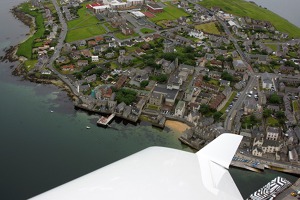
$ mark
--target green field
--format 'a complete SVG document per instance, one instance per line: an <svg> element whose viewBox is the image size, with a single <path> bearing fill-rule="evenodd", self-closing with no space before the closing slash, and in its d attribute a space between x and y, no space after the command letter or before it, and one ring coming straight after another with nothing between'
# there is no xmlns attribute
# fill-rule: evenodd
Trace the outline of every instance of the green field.
<svg viewBox="0 0 300 200"><path fill-rule="evenodd" d="M259 7L256 5L243 0L204 0L200 2L200 4L208 8L215 7L219 7L226 12L231 13L238 16L248 16L254 19L271 21L270 22L275 26L275 28L284 33L288 33L290 37L300 37L300 28L292 24L286 20L266 9Z"/></svg>
<svg viewBox="0 0 300 200"><path fill-rule="evenodd" d="M154 33L155 31L151 29L147 28L141 28L140 31L145 34L150 33Z"/></svg>
<svg viewBox="0 0 300 200"><path fill-rule="evenodd" d="M23 56L29 59L33 58L32 57L32 50L34 42L34 40L43 36L45 31L44 22L42 15L40 12L34 10L30 10L31 8L29 5L29 3L23 3L21 6L21 10L26 13L34 17L35 17L35 22L37 31L34 34L34 35L29 38L25 41L19 45L17 52L18 57L19 56Z"/></svg>
<svg viewBox="0 0 300 200"><path fill-rule="evenodd" d="M220 111L220 112L225 113L226 110L230 104L233 100L237 93L238 92L233 92L225 105Z"/></svg>
<svg viewBox="0 0 300 200"><path fill-rule="evenodd" d="M140 35L137 33L135 33L131 35L125 35L121 32L116 32L118 33L114 33L115 37L116 37L121 40L128 39L133 37L137 37Z"/></svg>
<svg viewBox="0 0 300 200"><path fill-rule="evenodd" d="M299 107L298 100L294 100L293 102L292 100L293 110L294 111L296 112L299 111Z"/></svg>
<svg viewBox="0 0 300 200"><path fill-rule="evenodd" d="M203 31L207 33L215 34L217 35L221 35L221 33L218 29L215 22L211 22L209 23L208 23L197 25L196 24L195 29Z"/></svg>
<svg viewBox="0 0 300 200"><path fill-rule="evenodd" d="M110 23L109 22L105 22L104 25L112 32L120 30L117 28L112 27Z"/></svg>
<svg viewBox="0 0 300 200"><path fill-rule="evenodd" d="M181 9L178 8L168 3L165 4L168 5L164 8L164 12L160 13L157 13L155 17L151 18L150 20L154 22L158 22L164 20L173 20L177 19L182 16L188 16L188 14Z"/></svg>
<svg viewBox="0 0 300 200"><path fill-rule="evenodd" d="M26 70L29 71L34 68L34 67L37 62L37 60L26 60L24 63Z"/></svg>
<svg viewBox="0 0 300 200"><path fill-rule="evenodd" d="M268 117L266 121L267 125L270 126L276 126L274 127L279 126L279 124L278 120L272 117Z"/></svg>
<svg viewBox="0 0 300 200"><path fill-rule="evenodd" d="M78 12L79 18L72 20L67 22L68 27L68 31L66 39L66 42L71 42L88 38L103 34L107 33L106 32L105 28L101 25L99 21L95 16L95 15L87 10L85 6L90 2L86 2L86 3L80 5L84 6L78 10Z"/></svg>
<svg viewBox="0 0 300 200"><path fill-rule="evenodd" d="M104 34L107 32L101 24L93 24L95 25L90 25L86 27L83 27L75 29L69 30L66 37L66 42L71 42L84 39L90 38L99 35Z"/></svg>

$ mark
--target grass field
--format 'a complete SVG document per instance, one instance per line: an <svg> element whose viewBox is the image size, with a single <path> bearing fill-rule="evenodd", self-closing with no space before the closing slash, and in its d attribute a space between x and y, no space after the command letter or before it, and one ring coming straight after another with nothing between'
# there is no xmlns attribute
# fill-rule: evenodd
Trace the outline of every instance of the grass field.
<svg viewBox="0 0 300 200"><path fill-rule="evenodd" d="M24 63L26 70L29 71L33 68L34 68L34 67L37 62L37 60L26 60Z"/></svg>
<svg viewBox="0 0 300 200"><path fill-rule="evenodd" d="M275 28L282 32L287 33L288 33L290 37L300 37L300 28L292 24L291 23L272 12L266 9L259 7L256 5L243 0L204 0L200 2L200 4L208 8L216 6L217 7L219 7L226 12L231 13L235 15L242 16L248 16L254 19L271 21L270 22L275 26Z"/></svg>
<svg viewBox="0 0 300 200"><path fill-rule="evenodd" d="M276 51L278 46L279 45L273 44L267 44L265 45L269 47L274 51Z"/></svg>
<svg viewBox="0 0 300 200"><path fill-rule="evenodd" d="M31 8L29 3L23 3L22 6L21 10L26 13L34 17L35 17L35 22L37 30L34 34L34 35L29 38L25 41L19 45L19 47L17 51L17 55L19 56L23 56L29 59L33 58L32 57L32 50L34 42L34 40L43 36L45 31L44 22L42 15L42 14L37 11L31 10L30 10Z"/></svg>
<svg viewBox="0 0 300 200"><path fill-rule="evenodd" d="M147 28L141 28L140 31L145 34L150 33L154 33L155 31L151 29Z"/></svg>
<svg viewBox="0 0 300 200"><path fill-rule="evenodd" d="M270 126L279 126L279 124L278 120L272 117L268 117L266 121L267 125Z"/></svg>
<svg viewBox="0 0 300 200"><path fill-rule="evenodd" d="M293 102L292 100L293 110L294 111L296 112L299 111L299 107L298 100L294 100Z"/></svg>
<svg viewBox="0 0 300 200"><path fill-rule="evenodd" d="M106 32L106 31L102 25L100 24L93 24L95 25L90 25L86 27L83 27L75 29L69 30L66 37L66 42L71 42L88 38L103 34L107 33Z"/></svg>
<svg viewBox="0 0 300 200"><path fill-rule="evenodd" d="M220 35L221 35L221 33L218 29L215 22L209 22L211 23L207 23L198 25L195 26L195 29L203 31L207 33L215 34Z"/></svg>
<svg viewBox="0 0 300 200"><path fill-rule="evenodd" d="M173 20L177 19L182 16L188 16L188 14L181 9L178 8L168 3L165 4L168 5L164 8L164 12L160 13L157 13L155 17L149 19L154 22L158 22L164 20Z"/></svg>
<svg viewBox="0 0 300 200"><path fill-rule="evenodd" d="M85 6L90 2L87 2L81 5L84 6L78 10L78 12L79 18L72 20L67 22L68 27L68 31L66 39L66 42L71 42L88 38L103 34L107 33L106 32L105 28L100 24L99 25L99 21L94 15L94 14L89 12Z"/></svg>
<svg viewBox="0 0 300 200"><path fill-rule="evenodd" d="M130 38L139 36L139 34L137 33L135 33L131 35L125 35L121 32L116 32L118 33L114 33L115 37L116 37L121 40L125 39L129 39Z"/></svg>
<svg viewBox="0 0 300 200"><path fill-rule="evenodd" d="M109 24L111 23L105 22L104 25L112 32L119 30L118 28L114 28Z"/></svg>
<svg viewBox="0 0 300 200"><path fill-rule="evenodd" d="M225 105L220 111L220 112L225 113L226 110L230 104L233 100L237 93L238 92L233 92Z"/></svg>

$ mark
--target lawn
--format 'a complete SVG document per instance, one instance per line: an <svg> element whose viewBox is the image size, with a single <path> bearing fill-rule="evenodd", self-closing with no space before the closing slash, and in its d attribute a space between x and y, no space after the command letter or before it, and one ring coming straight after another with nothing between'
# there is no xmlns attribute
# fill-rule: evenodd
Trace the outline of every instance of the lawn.
<svg viewBox="0 0 300 200"><path fill-rule="evenodd" d="M285 19L270 11L266 9L260 7L252 3L242 0L204 0L200 2L200 4L208 8L215 7L219 7L226 12L239 16L248 16L254 19L270 21L275 27L278 30L285 33L288 33L290 37L294 37L296 38L300 37L300 28L292 24Z"/></svg>
<svg viewBox="0 0 300 200"><path fill-rule="evenodd" d="M69 29L84 27L91 25L95 25L95 24L99 23L99 21L94 14L93 14L86 9L86 5L90 3L91 2L87 2L80 5L84 6L78 10L78 12L79 18L72 20L67 22L68 28Z"/></svg>
<svg viewBox="0 0 300 200"><path fill-rule="evenodd" d="M90 2L87 2L81 5L84 6L78 10L78 12L79 18L72 20L67 22L68 26L68 31L66 39L66 42L71 42L88 38L103 34L107 33L106 32L105 28L101 25L98 19L90 12L84 7Z"/></svg>
<svg viewBox="0 0 300 200"><path fill-rule="evenodd" d="M212 79L207 82L216 86L219 86L219 81L215 79Z"/></svg>
<svg viewBox="0 0 300 200"><path fill-rule="evenodd" d="M178 8L168 3L165 5L168 5L164 8L164 12L155 14L155 17L149 19L154 22L158 22L164 20L173 20L177 19L182 16L188 16L188 14L181 9Z"/></svg>
<svg viewBox="0 0 300 200"><path fill-rule="evenodd" d="M273 51L277 51L277 49L278 45L276 44L266 44L266 46L270 47Z"/></svg>
<svg viewBox="0 0 300 200"><path fill-rule="evenodd" d="M28 5L30 5L30 3L23 3L21 9L24 12L34 17L37 30L34 34L34 35L30 37L25 41L19 45L17 52L18 57L19 56L23 56L29 59L31 59L32 55L32 50L34 42L34 40L43 36L45 31L44 22L44 20L41 13L35 10L29 10L32 8Z"/></svg>
<svg viewBox="0 0 300 200"><path fill-rule="evenodd" d="M279 124L278 120L272 117L268 117L266 121L267 125L270 126L276 126L274 127L279 126Z"/></svg>
<svg viewBox="0 0 300 200"><path fill-rule="evenodd" d="M105 22L104 25L112 32L120 30L118 28L114 28L109 24L111 23Z"/></svg>
<svg viewBox="0 0 300 200"><path fill-rule="evenodd" d="M294 100L293 102L292 100L293 110L294 111L296 112L299 111L299 107L298 100Z"/></svg>
<svg viewBox="0 0 300 200"><path fill-rule="evenodd" d="M79 28L68 31L66 38L66 42L71 42L84 39L90 38L99 35L104 34L107 32L101 24L96 24L94 25L90 25L86 27Z"/></svg>
<svg viewBox="0 0 300 200"><path fill-rule="evenodd" d="M115 37L116 37L121 40L128 39L133 37L137 37L140 35L137 33L135 33L131 35L125 35L121 32L116 32L118 33L114 33Z"/></svg>
<svg viewBox="0 0 300 200"><path fill-rule="evenodd" d="M221 33L218 29L216 25L216 22L209 22L211 23L207 23L198 25L195 26L195 29L203 31L207 33L215 34L217 35L221 35Z"/></svg>
<svg viewBox="0 0 300 200"><path fill-rule="evenodd" d="M155 31L151 29L147 28L141 28L140 30L143 34L154 33Z"/></svg>
<svg viewBox="0 0 300 200"><path fill-rule="evenodd" d="M26 60L24 63L26 70L29 71L34 68L34 67L37 62L37 60Z"/></svg>
<svg viewBox="0 0 300 200"><path fill-rule="evenodd" d="M225 112L229 105L233 100L237 93L238 92L233 92L225 105L220 111L220 112L225 113Z"/></svg>

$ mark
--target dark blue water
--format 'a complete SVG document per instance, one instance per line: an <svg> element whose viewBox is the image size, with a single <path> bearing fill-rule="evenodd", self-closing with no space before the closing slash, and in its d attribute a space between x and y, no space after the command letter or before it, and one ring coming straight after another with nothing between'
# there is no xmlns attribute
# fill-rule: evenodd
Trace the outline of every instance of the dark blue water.
<svg viewBox="0 0 300 200"><path fill-rule="evenodd" d="M111 163L150 146L162 146L191 151L190 149L179 142L177 133L155 129L145 123L134 125L118 120L111 124L117 129L105 129L95 126L98 116L75 110L66 93L53 85L42 85L28 82L19 77L11 76L11 63L0 63L0 166L0 199L25 199L36 195ZM10 8L18 4L21 0L2 1L0 3L0 45L1 49L22 41L29 29L15 19L9 12ZM252 192L262 186L275 177L278 173L270 172L262 175L235 169L230 169L232 174L243 195L247 196ZM86 126L90 126L92 128L87 131Z"/></svg>

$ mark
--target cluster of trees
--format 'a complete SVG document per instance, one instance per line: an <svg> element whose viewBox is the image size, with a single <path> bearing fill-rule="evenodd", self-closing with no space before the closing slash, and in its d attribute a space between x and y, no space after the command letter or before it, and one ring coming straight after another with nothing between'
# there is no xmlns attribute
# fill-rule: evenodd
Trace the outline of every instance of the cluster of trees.
<svg viewBox="0 0 300 200"><path fill-rule="evenodd" d="M164 83L168 80L168 76L165 74L159 74L161 75L156 75L150 76L150 80L154 80L158 82L159 83Z"/></svg>
<svg viewBox="0 0 300 200"><path fill-rule="evenodd" d="M221 117L223 114L215 109L211 108L209 105L205 104L201 104L200 107L199 111L202 115L207 116L212 116L216 122L217 121L221 118Z"/></svg>
<svg viewBox="0 0 300 200"><path fill-rule="evenodd" d="M269 109L264 109L263 113L263 117L266 118L273 116L271 117L276 117L277 121L278 119L279 124L284 125L285 123L285 116L284 112L279 110L279 111L274 112L273 110Z"/></svg>
<svg viewBox="0 0 300 200"><path fill-rule="evenodd" d="M137 92L133 90L122 88L118 90L117 89L116 95L116 99L118 103L124 102L126 105L130 105L132 102L136 101L137 96Z"/></svg>
<svg viewBox="0 0 300 200"><path fill-rule="evenodd" d="M234 77L226 71L224 71L221 75L221 77L223 80L232 81L234 80Z"/></svg>
<svg viewBox="0 0 300 200"><path fill-rule="evenodd" d="M268 99L271 104L281 104L282 102L282 98L278 95L275 93L274 93L268 98L270 99Z"/></svg>

